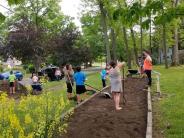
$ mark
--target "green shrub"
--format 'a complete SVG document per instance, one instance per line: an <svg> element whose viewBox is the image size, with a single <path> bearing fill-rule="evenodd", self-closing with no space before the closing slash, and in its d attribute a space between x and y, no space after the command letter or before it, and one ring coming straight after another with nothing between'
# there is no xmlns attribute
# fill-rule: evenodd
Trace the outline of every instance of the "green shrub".
<svg viewBox="0 0 184 138"><path fill-rule="evenodd" d="M28 65L28 69L30 73L35 72L35 68L34 65L30 64Z"/></svg>

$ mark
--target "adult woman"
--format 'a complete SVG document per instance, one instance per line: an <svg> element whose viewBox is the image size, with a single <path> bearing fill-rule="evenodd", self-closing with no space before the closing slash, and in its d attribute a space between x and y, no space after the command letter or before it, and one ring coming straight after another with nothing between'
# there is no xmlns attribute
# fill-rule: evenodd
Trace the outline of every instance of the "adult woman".
<svg viewBox="0 0 184 138"><path fill-rule="evenodd" d="M152 68L152 60L149 54L149 52L145 51L143 53L145 57L144 62L144 67L143 65L144 71L146 74L148 78L148 85L151 86L152 80L151 74Z"/></svg>
<svg viewBox="0 0 184 138"><path fill-rule="evenodd" d="M118 104L120 104L120 100L121 92L123 92L122 85L121 74L120 69L123 67L124 63L120 63L116 64L117 63L113 61L112 60L109 64L111 68L109 72L110 81L111 85L111 92L112 92L115 105L115 109L117 110L121 110L123 108Z"/></svg>
<svg viewBox="0 0 184 138"><path fill-rule="evenodd" d="M72 65L68 64L65 66L64 72L67 88L67 95L68 99L71 99L72 95L73 84L74 80L73 78L74 72L72 68Z"/></svg>

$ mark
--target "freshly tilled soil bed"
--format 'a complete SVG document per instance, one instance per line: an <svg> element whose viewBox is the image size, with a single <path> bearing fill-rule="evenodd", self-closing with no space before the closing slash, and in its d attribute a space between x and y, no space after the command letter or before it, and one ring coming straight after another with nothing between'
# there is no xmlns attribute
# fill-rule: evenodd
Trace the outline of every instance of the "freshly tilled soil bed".
<svg viewBox="0 0 184 138"><path fill-rule="evenodd" d="M62 138L145 138L146 133L147 115L147 92L142 89L146 89L145 79L129 78L125 82L125 94L127 101L126 105L123 105L122 100L123 97L121 97L121 105L123 109L119 111L115 111L114 104L112 99L106 99L99 94L84 104L79 107L75 110L73 116L69 120L69 124L67 129L67 133L62 136Z"/></svg>

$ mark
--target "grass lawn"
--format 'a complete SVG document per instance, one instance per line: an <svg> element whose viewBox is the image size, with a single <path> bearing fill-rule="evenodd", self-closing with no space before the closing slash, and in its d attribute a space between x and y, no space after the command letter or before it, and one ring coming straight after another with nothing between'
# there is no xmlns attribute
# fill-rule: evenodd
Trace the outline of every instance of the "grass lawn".
<svg viewBox="0 0 184 138"><path fill-rule="evenodd" d="M156 111L158 110L161 118L158 120L160 120L160 124L159 124L164 133L164 136L167 138L184 138L184 86L183 88L184 82L184 66L176 67L172 67L166 70L164 67L165 66L158 66L154 67L154 70L159 71L161 74L161 81L160 79L161 90L163 94L163 98L157 102L155 103Z"/></svg>
<svg viewBox="0 0 184 138"><path fill-rule="evenodd" d="M48 82L45 86L44 84L43 89L47 90L45 91L50 91L54 93L57 97L57 93L63 93L63 94L66 99L66 85L64 80L60 80L62 81L58 81ZM88 75L87 76L86 84L88 84L95 88L99 89L100 91L102 88L102 84L100 76L100 73L96 72L97 73L93 73ZM73 104L76 102L71 101L71 107L75 105ZM109 85L109 80L107 80L107 85ZM83 98L88 98L90 95L86 97L83 97L83 94L82 97ZM75 92L75 86L73 87L74 89ZM88 90L87 86L86 87Z"/></svg>

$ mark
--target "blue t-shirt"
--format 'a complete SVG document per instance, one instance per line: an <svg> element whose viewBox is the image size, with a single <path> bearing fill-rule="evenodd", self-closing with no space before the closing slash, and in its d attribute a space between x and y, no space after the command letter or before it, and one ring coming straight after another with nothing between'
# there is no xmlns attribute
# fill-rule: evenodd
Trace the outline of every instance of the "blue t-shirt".
<svg viewBox="0 0 184 138"><path fill-rule="evenodd" d="M74 75L74 79L76 83L76 85L84 85L85 79L86 79L86 75L82 72L76 72Z"/></svg>
<svg viewBox="0 0 184 138"><path fill-rule="evenodd" d="M101 71L101 77L104 81L106 78L107 73L105 69Z"/></svg>

